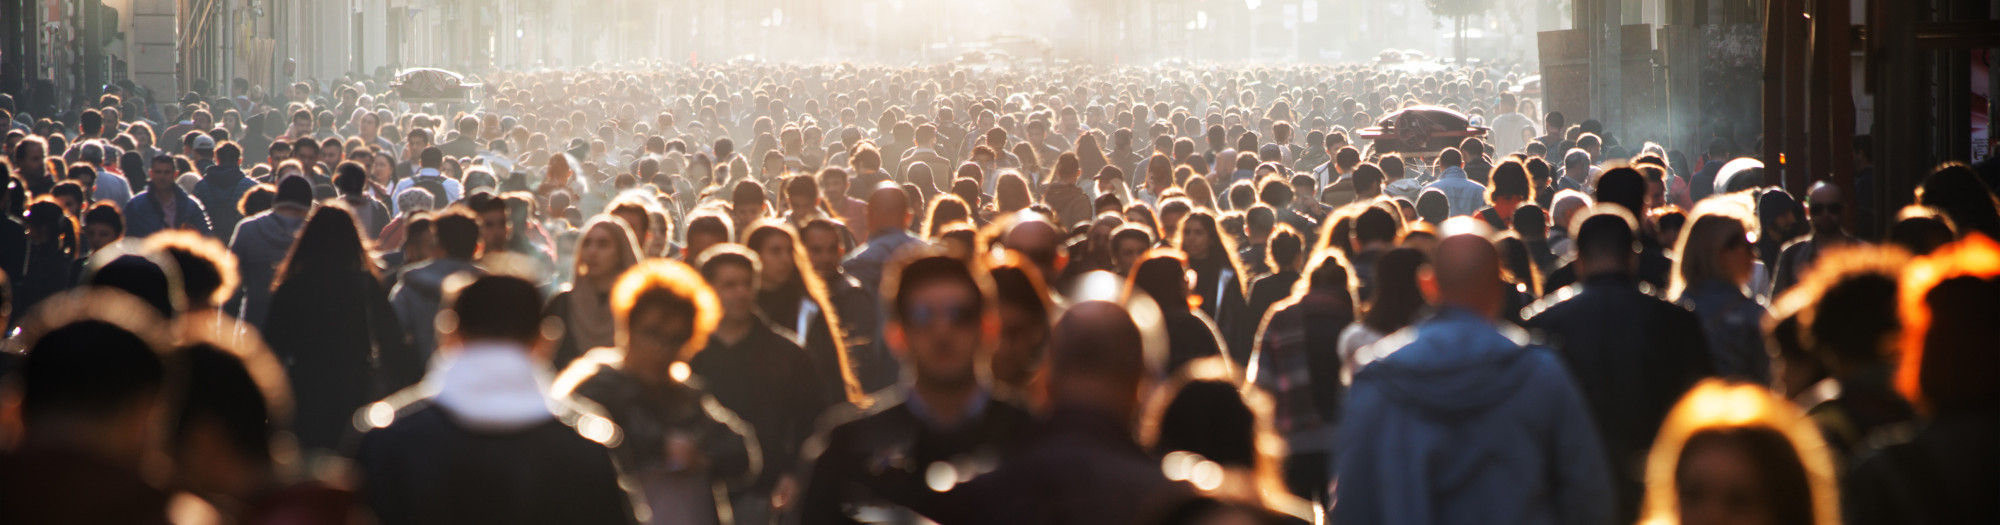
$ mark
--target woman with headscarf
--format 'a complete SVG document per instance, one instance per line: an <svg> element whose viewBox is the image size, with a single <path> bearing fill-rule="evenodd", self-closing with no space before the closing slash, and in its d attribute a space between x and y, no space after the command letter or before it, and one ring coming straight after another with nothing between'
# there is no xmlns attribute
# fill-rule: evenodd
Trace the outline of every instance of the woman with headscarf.
<svg viewBox="0 0 2000 525"><path fill-rule="evenodd" d="M1254 333L1262 319L1252 317L1248 311L1242 266L1238 261L1233 239L1224 234L1214 214L1207 209L1197 209L1184 217L1175 245L1187 253L1189 267L1195 274L1193 293L1200 296L1200 309L1213 319L1223 334L1232 361L1239 366L1247 364L1254 341Z"/></svg>
<svg viewBox="0 0 2000 525"><path fill-rule="evenodd" d="M306 220L279 269L263 331L271 348L286 364L296 395L295 431L302 449L337 449L350 429L353 414L361 407L416 381L422 376L422 359L410 348L368 254L367 242L350 210L336 203L318 206Z"/></svg>
<svg viewBox="0 0 2000 525"><path fill-rule="evenodd" d="M828 298L826 289L817 272L806 271L811 265L795 231L785 223L765 220L754 223L744 243L757 254L761 262L761 283L757 297L758 306L773 323L789 329L814 361L825 389L827 398L855 400L864 394L855 374L857 364L852 361L844 339L836 328L841 326Z"/></svg>
<svg viewBox="0 0 2000 525"><path fill-rule="evenodd" d="M622 274L640 260L638 243L630 227L621 219L612 215L602 215L585 224L576 246L570 284L548 301L544 317L553 317L562 321L565 328L550 361L553 369L562 370L573 360L594 348L614 345L615 328L611 314L611 289Z"/></svg>

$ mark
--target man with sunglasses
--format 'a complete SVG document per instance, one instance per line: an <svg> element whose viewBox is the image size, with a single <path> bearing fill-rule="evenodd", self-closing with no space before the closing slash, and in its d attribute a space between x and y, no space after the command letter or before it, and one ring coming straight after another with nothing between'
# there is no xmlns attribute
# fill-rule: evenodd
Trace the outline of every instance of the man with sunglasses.
<svg viewBox="0 0 2000 525"><path fill-rule="evenodd" d="M1849 245L1856 241L1844 229L1845 200L1838 187L1829 181L1821 181L1814 184L1808 193L1807 206L1811 234L1784 247L1777 259L1769 297L1776 298L1798 282L1802 276L1808 273L1821 253L1832 248Z"/></svg>
<svg viewBox="0 0 2000 525"><path fill-rule="evenodd" d="M821 438L827 446L817 459L801 505L801 523L854 523L861 512L885 512L913 519L906 507L915 505L908 496L947 489L958 480L994 467L999 449L1032 420L1026 411L993 398L984 383L986 363L998 338L998 317L987 275L961 260L938 255L920 255L900 267L883 284L892 300L885 338L905 366L902 386L884 390L864 412L849 415ZM922 480L924 487L896 487L896 480Z"/></svg>

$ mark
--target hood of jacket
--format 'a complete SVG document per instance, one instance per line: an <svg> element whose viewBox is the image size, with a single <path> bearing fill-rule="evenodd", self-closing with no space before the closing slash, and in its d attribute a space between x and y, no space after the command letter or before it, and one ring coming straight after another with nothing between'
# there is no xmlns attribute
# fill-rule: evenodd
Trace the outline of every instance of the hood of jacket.
<svg viewBox="0 0 2000 525"><path fill-rule="evenodd" d="M1386 395L1402 404L1445 416L1482 409L1507 400L1533 375L1529 369L1537 365L1523 343L1527 336L1518 329L1497 326L1467 311L1445 308L1427 321L1386 337L1378 346L1399 349L1362 369L1360 374L1381 382Z"/></svg>
<svg viewBox="0 0 2000 525"><path fill-rule="evenodd" d="M447 258L433 258L405 271L399 283L435 300L440 297L444 281L450 276L463 271L477 269L473 262Z"/></svg>
<svg viewBox="0 0 2000 525"><path fill-rule="evenodd" d="M1059 182L1048 184L1046 200L1053 201L1059 198L1089 198L1079 185L1075 183L1068 183Z"/></svg>
<svg viewBox="0 0 2000 525"><path fill-rule="evenodd" d="M289 247L295 239L296 235L305 221L305 217L296 217L267 211L245 219L241 224L237 233L232 242L236 244L252 243L249 245Z"/></svg>
<svg viewBox="0 0 2000 525"><path fill-rule="evenodd" d="M215 189L222 190L231 190L248 178L239 165L226 165L218 164L204 169L202 180Z"/></svg>

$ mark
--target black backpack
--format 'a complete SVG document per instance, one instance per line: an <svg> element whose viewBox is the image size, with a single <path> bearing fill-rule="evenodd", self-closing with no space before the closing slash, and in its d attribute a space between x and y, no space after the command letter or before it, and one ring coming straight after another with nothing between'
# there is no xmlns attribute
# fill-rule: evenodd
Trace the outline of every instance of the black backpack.
<svg viewBox="0 0 2000 525"><path fill-rule="evenodd" d="M445 178L440 175L419 175L411 179L414 187L425 189L434 197L434 209L442 209L450 205L451 201L444 184Z"/></svg>

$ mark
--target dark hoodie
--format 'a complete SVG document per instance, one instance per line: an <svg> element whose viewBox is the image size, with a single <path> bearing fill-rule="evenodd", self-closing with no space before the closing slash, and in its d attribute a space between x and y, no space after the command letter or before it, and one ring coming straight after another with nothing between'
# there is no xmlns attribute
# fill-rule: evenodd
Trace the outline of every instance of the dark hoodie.
<svg viewBox="0 0 2000 525"><path fill-rule="evenodd" d="M484 273L470 261L445 258L439 258L423 262L403 271L391 294L391 304L401 325L409 332L412 349L427 362L437 346L437 332L434 326L434 320L440 308L444 281L449 277L460 272L469 271L475 274Z"/></svg>
<svg viewBox="0 0 2000 525"><path fill-rule="evenodd" d="M256 185L256 181L249 178L238 165L218 165L204 169L202 180L195 185L193 196L202 204L202 211L207 214L211 228L225 244L232 241L237 224L244 219L238 207L241 197Z"/></svg>
<svg viewBox="0 0 2000 525"><path fill-rule="evenodd" d="M1079 223L1085 223L1093 220L1092 210L1093 204L1091 197L1075 184L1058 182L1049 185L1045 200L1048 205L1057 215L1054 219L1060 230L1066 232Z"/></svg>
<svg viewBox="0 0 2000 525"><path fill-rule="evenodd" d="M306 218L266 211L242 220L230 245L239 262L239 271L241 276L240 305L240 317L261 329L268 311L278 265L284 260L304 223ZM299 206L287 202L284 206Z"/></svg>
<svg viewBox="0 0 2000 525"><path fill-rule="evenodd" d="M1445 309L1420 325L1395 333L1376 344L1398 349L1355 374L1339 431L1338 477L1332 520L1347 523L1429 523L1610 524L1613 498L1601 445L1577 390L1558 358L1545 349L1520 346L1520 330L1500 327L1464 310Z"/></svg>

